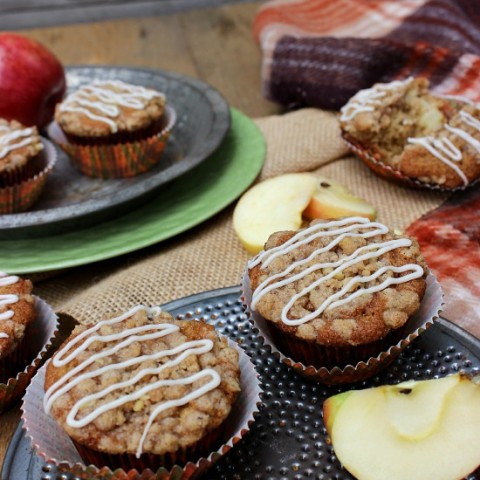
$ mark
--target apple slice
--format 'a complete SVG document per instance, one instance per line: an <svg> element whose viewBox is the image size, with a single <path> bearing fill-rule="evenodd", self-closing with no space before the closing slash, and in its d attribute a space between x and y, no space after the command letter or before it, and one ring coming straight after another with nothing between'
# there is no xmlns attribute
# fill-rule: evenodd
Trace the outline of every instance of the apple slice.
<svg viewBox="0 0 480 480"><path fill-rule="evenodd" d="M241 197L234 211L233 218L233 227L244 247L251 253L258 253L263 247L269 236L276 231L289 230L296 230L302 226L302 216L308 219L323 218L336 218L344 216L363 216L374 220L376 213L374 207L363 200L350 194L343 186L324 177L308 173L292 173L278 176L264 181L254 186Z"/></svg>
<svg viewBox="0 0 480 480"><path fill-rule="evenodd" d="M464 376L457 374L446 378L423 381L410 381L394 386L383 386L364 390L347 392L328 398L324 403L324 421L337 457L347 470L360 480L423 480L427 479L444 480L455 480L464 478L480 466L480 386Z"/></svg>
<svg viewBox="0 0 480 480"><path fill-rule="evenodd" d="M310 202L304 211L303 216L308 219L323 218L335 218L351 216L361 216L366 217L373 221L376 217L376 211L374 207L364 200L351 194L344 186L330 179L317 175L318 183L317 189L312 197Z"/></svg>
<svg viewBox="0 0 480 480"><path fill-rule="evenodd" d="M233 227L243 245L249 252L257 253L262 249L270 234L277 231L299 229L302 223L302 212L308 204L317 187L317 180L314 175L303 173L296 173L277 176L259 183L247 191L240 199L235 208L233 216Z"/></svg>
<svg viewBox="0 0 480 480"><path fill-rule="evenodd" d="M385 391L389 421L398 434L406 439L419 440L432 433L438 422L441 417L447 396L453 387L457 385L460 380L459 375L452 375L438 380L435 384L435 388L432 388L432 383L428 382L415 383L414 381L410 382L405 382L388 389ZM412 411L416 412L415 416L410 415Z"/></svg>

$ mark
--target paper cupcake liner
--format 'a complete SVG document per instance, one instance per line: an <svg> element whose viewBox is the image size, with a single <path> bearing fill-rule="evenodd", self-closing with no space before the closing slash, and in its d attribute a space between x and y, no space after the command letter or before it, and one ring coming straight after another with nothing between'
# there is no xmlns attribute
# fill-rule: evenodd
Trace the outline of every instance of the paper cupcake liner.
<svg viewBox="0 0 480 480"><path fill-rule="evenodd" d="M24 366L23 370L17 373L15 377L10 378L6 383L0 383L0 413L4 412L22 397L31 379L42 363L50 346L58 331L58 319L56 315L49 305L38 297L35 297L35 302L36 318L29 326L25 337L29 347L30 356L28 365Z"/></svg>
<svg viewBox="0 0 480 480"><path fill-rule="evenodd" d="M173 127L176 121L176 112L172 107L166 106L164 114L164 127L160 132L143 139L114 144L97 144L85 145L69 142L59 125L55 122L51 123L47 129L48 135L70 158L73 164L84 174L88 176L106 179L132 177L147 171L156 165L160 160Z"/></svg>
<svg viewBox="0 0 480 480"><path fill-rule="evenodd" d="M199 458L207 455L215 449L223 437L225 429L225 425L221 425L221 427L209 433L198 442L190 447L174 452L161 455L147 454L142 454L139 459L133 454L109 454L93 450L73 440L72 441L76 449L84 463L101 468L106 465L112 466L112 470L115 468L120 468L127 472L133 469L142 472L147 469L154 472L162 467L166 470L173 468L177 463L179 466L187 464L190 458Z"/></svg>
<svg viewBox="0 0 480 480"><path fill-rule="evenodd" d="M307 341L298 339L293 335L286 334L279 329L273 322L265 322L265 326L268 330L274 343L278 346L281 351L288 352L304 365L312 365L316 367L322 366L328 369L334 368L335 366L348 364L355 365L362 360L374 357L380 352L388 349L390 346L395 344L403 338L405 332L408 332L408 321L406 327L395 330L380 340L362 345L338 347L320 345L313 341Z"/></svg>
<svg viewBox="0 0 480 480"><path fill-rule="evenodd" d="M331 385L357 382L373 376L388 366L402 350L433 324L438 317L443 307L443 292L435 276L429 273L426 280L427 286L425 294L418 311L407 323L402 330L403 334L402 338L375 355L369 357L371 346L358 350L368 356L355 363L340 363L342 354L341 350L327 347L313 350L307 342L303 347L300 340L288 344L284 342L280 345L267 320L250 308L252 292L250 287L248 275L245 271L242 282L242 300L249 318L264 345L270 348L272 354L299 374L310 380ZM287 350L299 352L301 356L320 358L319 352L331 363L338 363L338 365L330 368L311 365L290 357Z"/></svg>
<svg viewBox="0 0 480 480"><path fill-rule="evenodd" d="M405 176L404 174L374 157L371 153L352 137L344 132L342 132L342 137L347 145L353 152L357 156L376 174L380 177L392 183L405 187L417 189L427 189L435 191L448 192L462 191L480 181L480 178L474 180L467 185L463 185L453 188L445 187L441 185L437 184L423 182L417 179Z"/></svg>
<svg viewBox="0 0 480 480"><path fill-rule="evenodd" d="M24 337L18 344L13 351L0 360L0 383L7 383L12 376L16 376L19 371L21 371L29 364L32 357L32 353L30 347L30 342L27 340L30 333L29 326L27 326Z"/></svg>
<svg viewBox="0 0 480 480"><path fill-rule="evenodd" d="M35 203L43 189L48 176L51 172L56 162L57 158L56 150L52 143L46 139L42 138L44 149L37 155L36 160L32 159L26 167L19 172L13 172L10 178L5 180L3 184L7 186L0 187L0 214L7 214L25 211Z"/></svg>
<svg viewBox="0 0 480 480"><path fill-rule="evenodd" d="M229 439L216 450L205 457L200 458L194 462L189 460L184 466L176 465L169 469L161 467L154 473L147 465L139 464L137 468L129 470L127 466L113 470L107 466L100 468L93 465L86 465L70 438L56 422L53 418L45 413L43 407L44 385L46 366L42 367L36 374L28 388L23 400L22 411L23 426L35 452L48 462L54 464L60 473L70 472L79 477L98 480L105 479L113 480L117 479L142 480L152 479L173 480L185 480L196 478L207 470L211 465L234 447L249 430L258 412L258 408L261 402L260 397L262 392L257 374L254 367L247 354L230 339L228 344L239 352L239 362L241 374L241 392L234 404L225 424L224 438Z"/></svg>

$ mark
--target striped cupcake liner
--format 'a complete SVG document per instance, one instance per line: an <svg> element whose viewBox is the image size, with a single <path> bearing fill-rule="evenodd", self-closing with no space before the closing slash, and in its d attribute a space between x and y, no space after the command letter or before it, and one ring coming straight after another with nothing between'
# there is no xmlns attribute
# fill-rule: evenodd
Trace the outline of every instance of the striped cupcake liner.
<svg viewBox="0 0 480 480"><path fill-rule="evenodd" d="M167 106L164 113L161 131L145 138L133 141L128 139L124 142L108 144L96 143L94 139L90 145L76 143L69 141L57 123L53 122L47 128L48 135L70 158L73 164L85 175L98 178L107 179L132 177L148 171L160 161L170 135L176 121L176 111L171 107Z"/></svg>
<svg viewBox="0 0 480 480"><path fill-rule="evenodd" d="M47 354L47 352L57 334L59 326L57 316L48 304L36 296L35 301L36 318L29 326L26 332L25 340L21 353L13 356L12 365L6 356L9 365L5 366L11 371L11 378L0 384L0 414L8 409L23 396L31 379L41 365ZM18 364L19 358L21 356L24 364ZM13 364L17 370L13 372Z"/></svg>
<svg viewBox="0 0 480 480"><path fill-rule="evenodd" d="M59 473L71 473L78 477L93 480L148 480L152 479L173 480L187 480L196 478L204 473L218 460L232 449L250 429L260 406L262 392L257 372L247 354L233 341L229 339L229 345L238 351L241 376L241 391L233 406L231 411L223 426L223 431L215 432L210 438L206 437L189 451L174 452L163 456L143 455L139 458L127 454L110 456L81 446L77 449L74 443L53 418L45 413L43 408L44 384L46 367L42 367L32 380L23 399L22 412L23 426L35 452L48 462L55 465ZM207 449L211 449L213 444L218 448L205 456L194 458L190 455L199 455ZM157 463L163 461L169 466L157 468ZM217 434L221 434L221 439L215 438ZM223 441L222 445L218 447L218 441Z"/></svg>
<svg viewBox="0 0 480 480"><path fill-rule="evenodd" d="M378 176L390 182L400 186L416 189L425 189L443 192L454 192L464 190L480 181L480 178L472 181L467 185L463 185L453 188L445 187L439 184L423 182L417 179L408 177L399 171L381 161L380 159L374 157L371 153L352 137L346 133L342 131L342 137L344 141L353 153L358 157Z"/></svg>
<svg viewBox="0 0 480 480"><path fill-rule="evenodd" d="M0 187L0 214L5 214L21 212L27 210L36 202L44 187L48 176L51 172L56 162L57 158L56 150L52 143L46 139L42 138L42 142L44 149L38 154L36 158L31 160L26 168L21 170L18 175L12 175L9 179L5 181L5 186Z"/></svg>
<svg viewBox="0 0 480 480"><path fill-rule="evenodd" d="M387 367L398 355L405 348L422 333L431 326L438 317L443 307L443 292L436 278L430 272L427 278L427 288L419 310L407 323L403 329L401 338L390 339L393 343L377 342L363 346L355 346L338 348L326 345L313 344L284 334L256 311L252 311L250 307L252 294L248 275L246 271L242 280L242 299L247 314L256 332L263 343L271 350L272 354L296 372L307 379L321 383L332 385L357 382L372 377Z"/></svg>

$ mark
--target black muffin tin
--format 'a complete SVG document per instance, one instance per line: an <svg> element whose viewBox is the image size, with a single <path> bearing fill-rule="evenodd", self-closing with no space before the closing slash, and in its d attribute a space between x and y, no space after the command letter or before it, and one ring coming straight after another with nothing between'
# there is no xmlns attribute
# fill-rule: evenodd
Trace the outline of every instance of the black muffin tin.
<svg viewBox="0 0 480 480"><path fill-rule="evenodd" d="M263 404L251 429L235 447L218 461L202 478L216 480L298 480L305 479L328 480L353 480L353 476L343 469L327 439L322 417L322 405L325 398L348 389L357 389L385 384L393 384L410 379L426 379L443 376L461 371L471 374L480 373L480 341L447 320L441 319L406 348L384 372L368 380L354 384L331 387L305 380L274 357L257 336L243 311L239 287L231 287L195 295L168 303L163 308L179 318L198 318L212 323L221 332L238 342L250 356L260 376L263 392ZM78 480L77 476L57 472L55 465L46 463L33 452L20 424L9 446L2 471L2 480ZM479 471L469 476L467 480L480 480Z"/></svg>

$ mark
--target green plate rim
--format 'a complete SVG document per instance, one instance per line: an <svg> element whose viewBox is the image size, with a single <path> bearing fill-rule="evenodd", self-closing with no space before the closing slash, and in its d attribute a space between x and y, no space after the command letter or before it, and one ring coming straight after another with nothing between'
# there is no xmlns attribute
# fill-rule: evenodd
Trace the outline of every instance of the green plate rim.
<svg viewBox="0 0 480 480"><path fill-rule="evenodd" d="M0 241L0 270L17 274L46 272L80 266L123 255L150 246L184 232L210 218L238 198L255 180L263 166L266 150L265 140L260 130L251 119L236 109L231 108L232 120L231 127L219 149L204 162L187 173L169 183L152 199L132 212L111 221L102 223L88 228L49 237ZM83 239L93 251L87 255L83 253L74 245ZM130 226L137 227L139 222L147 222L135 236L124 231ZM104 242L123 239L128 240L110 250L105 248ZM172 201L174 213L162 212L162 205ZM139 233L145 233L153 227L158 227L156 233L138 238ZM161 225L173 220L173 225L165 230L161 230ZM193 189L187 191L192 185Z"/></svg>

